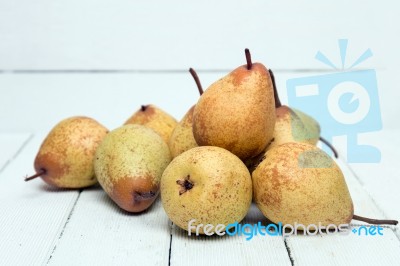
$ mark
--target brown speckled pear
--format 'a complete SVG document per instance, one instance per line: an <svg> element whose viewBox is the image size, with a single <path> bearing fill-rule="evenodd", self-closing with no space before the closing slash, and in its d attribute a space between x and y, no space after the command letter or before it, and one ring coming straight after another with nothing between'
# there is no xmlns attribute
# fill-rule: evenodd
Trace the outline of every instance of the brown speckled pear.
<svg viewBox="0 0 400 266"><path fill-rule="evenodd" d="M108 132L106 128L93 119L86 117L71 117L60 122L52 129L42 144L35 159L34 166L37 173L35 176L40 176L47 183L56 187L65 188L83 188L97 183L94 173L93 162L95 151L98 146ZM33 179L30 176L26 181Z"/></svg>
<svg viewBox="0 0 400 266"><path fill-rule="evenodd" d="M196 142L201 146L216 146L224 148L230 151L242 159L246 159L257 155L263 151L271 140L273 134L276 116L275 112L274 95L271 78L269 73L265 66L259 63L251 63L250 56L246 49L248 64L239 67L221 79L212 84L204 93L200 98L195 108L193 116L193 132Z"/></svg>
<svg viewBox="0 0 400 266"><path fill-rule="evenodd" d="M254 199L259 208L268 219L275 223L280 222L293 225L297 222L306 226L310 224L314 224L318 225L319 221L324 226L331 224L339 225L349 223L353 216L353 205L351 197L342 172L333 159L320 149L313 145L305 143L285 143L270 150L266 153L266 157L252 174L253 183Z"/></svg>
<svg viewBox="0 0 400 266"><path fill-rule="evenodd" d="M193 116L194 106L189 109L189 110L175 128L169 140L169 147L171 154L173 158L190 149L198 146L194 138L192 128L192 122Z"/></svg>
<svg viewBox="0 0 400 266"><path fill-rule="evenodd" d="M154 201L158 195L161 175L169 163L171 159L168 147L159 135L152 130L142 125L125 125L110 132L99 146L96 152L96 157L94 163L95 172L101 186L114 202L121 208L129 212L140 212L148 208Z"/></svg>
<svg viewBox="0 0 400 266"><path fill-rule="evenodd" d="M153 105L142 105L140 109L133 114L125 123L124 125L131 124L138 124L143 125L153 130L159 134L166 143L168 143L171 134L178 122L170 115L164 111L157 107Z"/></svg>
<svg viewBox="0 0 400 266"><path fill-rule="evenodd" d="M197 220L191 225L206 224L210 224L214 226L221 224L226 226L231 223L240 222L246 215L250 206L252 198L252 187L250 175L246 167L237 156L224 149L217 147L204 146L191 149L183 153L174 159L166 169L163 174L161 181L161 198L163 206L168 216L173 223L185 230L188 230L188 222L193 219ZM200 228L199 233L204 234L203 228ZM196 232L192 228L190 232ZM212 228L211 233L216 228Z"/></svg>

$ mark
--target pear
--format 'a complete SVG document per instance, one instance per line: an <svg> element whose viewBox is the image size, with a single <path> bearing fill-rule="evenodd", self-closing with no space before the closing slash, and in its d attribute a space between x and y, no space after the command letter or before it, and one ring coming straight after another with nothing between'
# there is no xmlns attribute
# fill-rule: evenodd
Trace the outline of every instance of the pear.
<svg viewBox="0 0 400 266"><path fill-rule="evenodd" d="M153 105L142 105L140 109L133 114L123 125L132 124L138 124L143 125L153 130L161 136L166 143L168 143L171 134L178 122L174 118L164 111L157 107Z"/></svg>
<svg viewBox="0 0 400 266"><path fill-rule="evenodd" d="M194 138L192 129L193 113L195 105L193 105L178 124L177 124L172 133L168 143L171 154L173 158L174 158L185 151L198 146ZM190 67L189 71L193 77L197 85L198 91L199 89L200 97L203 93L203 90L200 81L196 72Z"/></svg>
<svg viewBox="0 0 400 266"><path fill-rule="evenodd" d="M249 158L256 156L264 150L273 137L274 128L276 116L275 111L273 86L270 75L265 66L259 63L252 63L248 49L246 49L246 53L247 65L243 65L234 70L226 76L212 84L203 94L196 105L193 115L193 132L196 142L201 146L216 146L224 148L230 151L243 160Z"/></svg>
<svg viewBox="0 0 400 266"><path fill-rule="evenodd" d="M194 219L193 226L211 224L215 228L210 228L209 232L214 232L218 224L223 225L223 231L228 224L241 221L247 213L251 203L252 197L252 187L250 174L246 167L238 157L226 150L218 147L203 146L191 149L177 156L164 171L161 181L161 198L163 206L168 216L172 222L181 228L188 231L188 222ZM199 233L204 234L204 228L200 227ZM189 231L195 233L194 226Z"/></svg>
<svg viewBox="0 0 400 266"><path fill-rule="evenodd" d="M318 123L312 118L306 114L300 111L290 107L283 105L276 109L276 122L273 137L274 139L271 143L267 148L267 150L284 143L291 142L303 142L311 144L316 145L319 139L320 135L320 128Z"/></svg>
<svg viewBox="0 0 400 266"><path fill-rule="evenodd" d="M349 223L353 217L353 205L351 197L342 172L333 159L320 149L313 145L306 143L293 142L291 143L285 143L270 150L265 154L265 158L252 174L254 196L254 200L261 211L268 219L275 223L280 222L293 225L297 222L306 226L312 224L318 225L319 222L324 226L331 224L339 225Z"/></svg>
<svg viewBox="0 0 400 266"><path fill-rule="evenodd" d="M171 154L174 159L176 157L180 154L190 149L198 146L195 140L193 135L192 126L194 106L192 106L182 119L177 125L172 133L168 144Z"/></svg>
<svg viewBox="0 0 400 266"><path fill-rule="evenodd" d="M40 176L45 182L53 186L63 188L83 188L97 183L94 173L93 164L94 155L97 147L108 132L106 128L93 119L79 116L81 117L72 117L61 121L52 129L43 142L38 152L34 162L34 166L36 174L24 180L27 181Z"/></svg>
<svg viewBox="0 0 400 266"><path fill-rule="evenodd" d="M171 160L169 150L167 145L159 135L152 130L142 125L125 125L112 131L106 136L97 149L95 154L94 167L96 175L100 184L104 190L115 203L121 208L129 212L141 212L148 208L154 201L159 193L159 187L161 175Z"/></svg>

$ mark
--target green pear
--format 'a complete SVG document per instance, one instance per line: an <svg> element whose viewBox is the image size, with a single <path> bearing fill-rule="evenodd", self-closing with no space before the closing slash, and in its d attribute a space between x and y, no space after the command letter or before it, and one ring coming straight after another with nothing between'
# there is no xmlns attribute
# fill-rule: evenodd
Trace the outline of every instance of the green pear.
<svg viewBox="0 0 400 266"><path fill-rule="evenodd" d="M178 122L170 115L164 111L157 107L153 105L142 105L140 109L133 114L123 125L132 124L138 124L143 125L153 130L161 136L166 143L168 143L171 134Z"/></svg>
<svg viewBox="0 0 400 266"><path fill-rule="evenodd" d="M269 146L268 144L267 150L287 142L303 142L312 144L316 145L319 139L320 135L320 129L319 125L313 118L302 112L293 108L283 105L276 109L276 122L274 130L273 140Z"/></svg>
<svg viewBox="0 0 400 266"><path fill-rule="evenodd" d="M254 200L259 208L266 217L273 222L294 225L294 223L302 224L306 226L312 224L318 225L319 222L324 226L331 224L339 225L349 223L353 216L353 205L351 197L342 172L333 159L324 152L315 146L307 143L292 142L283 144L272 149L267 152L264 159L252 174L254 196Z"/></svg>
<svg viewBox="0 0 400 266"><path fill-rule="evenodd" d="M86 117L71 117L60 122L52 129L43 142L39 150L35 159L34 166L36 174L25 179L27 181L39 176L47 183L53 186L63 188L83 188L97 183L93 167L93 160L96 149L108 132L106 128L93 119Z"/></svg>
<svg viewBox="0 0 400 266"><path fill-rule="evenodd" d="M152 130L144 126L135 124L122 126L110 132L104 139L96 150L96 157L94 161L94 167L96 175L100 184L104 190L115 203L121 208L129 212L141 212L148 208L154 201L159 193L161 175L171 160L169 150L167 145L159 135Z"/></svg>
<svg viewBox="0 0 400 266"><path fill-rule="evenodd" d="M274 128L276 116L275 111L273 86L270 75L265 66L259 63L252 64L248 50L246 50L247 65L241 66L234 70L226 76L212 84L203 94L196 105L193 116L193 132L196 142L201 146L216 146L224 148L230 151L243 160L257 155L264 150L273 137Z"/></svg>
<svg viewBox="0 0 400 266"><path fill-rule="evenodd" d="M195 219L193 226L210 224L215 228L210 228L209 232L213 232L219 224L223 225L223 231L228 224L241 221L247 213L252 200L252 187L250 174L246 167L237 156L224 149L217 147L203 146L191 149L176 157L165 170L162 176L161 183L161 198L163 206L168 216L172 222L181 228L188 231L188 225L191 220ZM203 234L203 227L200 227L198 233ZM191 227L190 231L195 233L195 229Z"/></svg>
<svg viewBox="0 0 400 266"><path fill-rule="evenodd" d="M306 128L307 132L305 135L306 142L309 143L316 145L318 141L320 138L321 129L319 123L311 116L297 109L293 108L292 109L292 110L300 119L305 128Z"/></svg>

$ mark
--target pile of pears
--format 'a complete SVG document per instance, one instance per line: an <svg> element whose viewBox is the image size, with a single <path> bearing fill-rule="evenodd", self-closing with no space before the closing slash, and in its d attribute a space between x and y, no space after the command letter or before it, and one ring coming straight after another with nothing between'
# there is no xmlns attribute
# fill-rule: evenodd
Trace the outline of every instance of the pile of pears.
<svg viewBox="0 0 400 266"><path fill-rule="evenodd" d="M80 189L99 183L111 199L122 209L128 212L138 213L147 210L160 194L164 210L173 223L187 231L190 220L193 229L199 224L224 225L242 221L248 212L252 202L256 204L265 217L273 223L294 224L348 224L353 219L374 223L398 224L395 220L374 220L354 215L353 203L342 172L333 158L316 146L319 139L329 145L320 135L320 126L316 120L301 111L281 104L278 95L273 72L260 63L252 63L250 52L245 49L246 63L215 82L205 92L195 71L190 69L200 94L198 102L189 109L180 122L164 111L153 105L143 105L121 126L111 131L92 118L84 117L73 117L63 120L53 128L43 142L34 161L35 175L25 178L26 181L39 177L52 186L71 189ZM201 226L198 233L205 233ZM208 233L217 229L207 228Z"/></svg>

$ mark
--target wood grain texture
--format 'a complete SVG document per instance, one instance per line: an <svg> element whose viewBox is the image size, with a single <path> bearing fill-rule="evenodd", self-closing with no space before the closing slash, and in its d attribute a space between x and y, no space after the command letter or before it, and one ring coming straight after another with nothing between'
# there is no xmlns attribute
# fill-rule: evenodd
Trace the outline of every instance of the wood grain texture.
<svg viewBox="0 0 400 266"><path fill-rule="evenodd" d="M353 61L367 48L371 48L375 53L383 56L363 66L385 67L396 64L399 53L398 49L400 40L394 32L399 32L398 2L354 1L337 0L300 2L291 0L277 1L265 1L259 0L248 2L217 1L183 2L178 0L162 1L155 0L139 3L126 0L115 2L104 0L56 2L47 0L39 2L0 1L0 69L179 69L185 69L191 66L203 69L228 69L243 62L243 49L247 47L253 51L255 61L262 61L275 68L296 69L325 67L313 58L319 48L325 51L335 64L341 65L336 40L340 38L349 38L352 52L348 54L348 62Z"/></svg>
<svg viewBox="0 0 400 266"><path fill-rule="evenodd" d="M167 217L161 206L161 202L158 199L151 208L140 214L131 214L122 210L113 202L109 198L105 192L99 187L82 191L78 202L73 211L63 234L57 242L54 250L49 261L49 265L99 265L168 265L170 237L170 225Z"/></svg>
<svg viewBox="0 0 400 266"><path fill-rule="evenodd" d="M0 244L0 260L6 265L41 265L46 263L54 246L55 243L63 229L69 214L78 196L78 191L59 190L51 188L39 179L26 183L22 180L26 174L31 174L33 170L33 160L41 142L45 135L37 133L21 151L16 159L11 161L0 175L0 221L1 225L0 230L1 239Z"/></svg>
<svg viewBox="0 0 400 266"><path fill-rule="evenodd" d="M49 131L57 123L64 118L76 115L84 115L94 118L107 127L113 129L121 125L143 104L155 104L176 118L180 120L191 106L197 102L199 95L192 77L188 71L184 73L165 73L131 74L127 73L99 74L10 74L0 75L0 119L0 131L8 132L17 130L26 132ZM385 128L400 128L397 118L399 111L395 102L399 95L400 90L393 89L393 84L400 84L400 75L395 71L378 70L377 75L379 85L382 119ZM275 76L282 103L287 105L286 81L293 78L306 77L321 74L316 72L286 72L276 71ZM200 72L199 76L205 89L228 72L208 73ZM231 65L233 69L237 65Z"/></svg>
<svg viewBox="0 0 400 266"><path fill-rule="evenodd" d="M400 130L387 130L385 129L379 132L367 134L360 136L361 143L368 144L377 147L381 153L381 162L373 164L350 164L349 166L352 170L364 189L373 199L376 204L385 214L387 218L400 220L400 209L397 204L400 202L400 195L398 192L400 181L400 172L398 164L400 158L398 148L400 145L400 141L398 137L400 133ZM344 142L340 142L338 148L344 155L346 150L346 146ZM400 239L400 233L398 229L396 232Z"/></svg>
<svg viewBox="0 0 400 266"><path fill-rule="evenodd" d="M391 265L397 265L400 260L400 243L395 233L399 226L385 227L382 236L377 235L373 236L358 235L351 232L346 236L335 235L299 236L290 236L286 240L291 256L295 262L295 265ZM344 174L352 196L356 214L363 216L382 219L386 218L385 215L376 205L374 201L365 191L357 179L347 165L341 161L338 162ZM365 225L365 223L353 220L351 226L357 228L361 225Z"/></svg>
<svg viewBox="0 0 400 266"><path fill-rule="evenodd" d="M196 236L195 235L189 236L187 232L177 226L173 226L172 234L171 257L171 265L185 265L189 262L193 265L206 265L210 263L213 265L291 265L290 259L281 236L256 236L247 241L245 236ZM259 222L266 223L266 219L253 203L248 215L245 218L242 223L254 224Z"/></svg>
<svg viewBox="0 0 400 266"><path fill-rule="evenodd" d="M7 165L17 156L20 151L20 150L25 143L30 140L31 134L29 133L0 133L0 173L4 170Z"/></svg>

